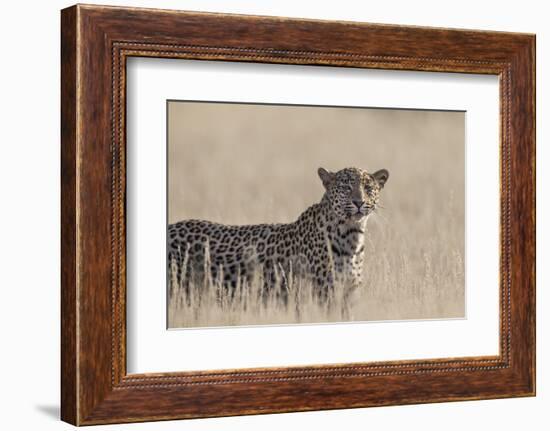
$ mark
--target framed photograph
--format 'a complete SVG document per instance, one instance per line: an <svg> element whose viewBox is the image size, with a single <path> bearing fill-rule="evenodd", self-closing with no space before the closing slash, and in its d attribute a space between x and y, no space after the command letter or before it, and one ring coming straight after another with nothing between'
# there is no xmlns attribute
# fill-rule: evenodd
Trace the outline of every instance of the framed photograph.
<svg viewBox="0 0 550 431"><path fill-rule="evenodd" d="M526 396L535 395L535 36L528 34L430 28L81 5L62 10L61 42L62 54L62 349L61 416L68 423L83 425Z"/></svg>

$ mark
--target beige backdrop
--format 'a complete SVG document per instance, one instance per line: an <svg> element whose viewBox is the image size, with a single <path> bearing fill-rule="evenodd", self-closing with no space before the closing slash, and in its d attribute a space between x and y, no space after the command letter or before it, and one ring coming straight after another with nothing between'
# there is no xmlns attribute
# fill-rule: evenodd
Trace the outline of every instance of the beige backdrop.
<svg viewBox="0 0 550 431"><path fill-rule="evenodd" d="M320 200L323 189L316 170L320 166L333 171L354 165L372 172L383 167L389 170L390 177L382 196L382 209L369 220L369 246L367 250L363 297L354 314L357 320L375 320L421 318L464 317L465 114L460 112L311 107L180 102L169 102L168 179L168 205L169 223L194 217L229 224L245 224L294 221L306 207Z"/></svg>

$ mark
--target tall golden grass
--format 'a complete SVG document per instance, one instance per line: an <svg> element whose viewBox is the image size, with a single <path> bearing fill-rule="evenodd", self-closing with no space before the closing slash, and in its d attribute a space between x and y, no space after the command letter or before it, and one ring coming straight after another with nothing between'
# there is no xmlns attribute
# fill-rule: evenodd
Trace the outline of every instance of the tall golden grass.
<svg viewBox="0 0 550 431"><path fill-rule="evenodd" d="M352 305L352 321L448 318L463 317L465 292L464 239L465 235L464 148L464 114L459 112L269 106L171 102L169 106L168 211L169 222L193 218L203 219L229 224L283 223L294 221L303 210L321 199L323 188L316 174L319 165L334 171L350 165L373 171L380 168L388 169L391 176L382 193L382 207L369 219L365 254L364 283ZM345 320L339 303L344 289L336 286L332 306L321 305L311 297L311 286L304 282L290 294L286 308L276 301L259 301L259 282L255 285L240 284L232 301L215 283L200 287L200 303L197 285L189 294L176 286L168 304L168 327L189 327L332 322Z"/></svg>
<svg viewBox="0 0 550 431"><path fill-rule="evenodd" d="M310 281L300 277L295 277L292 273L284 274L280 273L269 289L263 289L264 281L262 268L258 267L251 277L238 279L236 287L231 289L222 283L223 275L216 279L201 276L187 283L183 280L178 281L176 263L172 261L170 273L169 312L171 327L229 326L251 324L280 324L337 321L343 318L345 284L337 284L326 301L320 301ZM183 258L182 273L186 273L187 260ZM210 262L207 253L205 267L209 268Z"/></svg>

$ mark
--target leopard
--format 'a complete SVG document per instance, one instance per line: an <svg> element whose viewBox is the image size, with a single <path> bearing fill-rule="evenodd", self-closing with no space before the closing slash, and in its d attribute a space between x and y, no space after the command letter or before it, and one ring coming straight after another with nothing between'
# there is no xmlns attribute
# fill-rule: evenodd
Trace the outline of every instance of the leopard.
<svg viewBox="0 0 550 431"><path fill-rule="evenodd" d="M350 316L353 299L363 282L364 261L367 220L379 207L381 192L390 176L388 170L381 169L371 173L359 168L349 167L332 172L320 167L318 172L324 191L319 202L310 206L291 223L229 225L198 219L183 220L168 225L168 254L169 270L175 274L178 285L188 289L191 281L195 280L195 285L203 285L206 278L221 281L221 286L233 292L241 279L250 282L259 269L262 276L262 291L266 296L277 284L282 302L287 301L290 283L288 279L289 275L308 280L318 301L322 303L330 302L336 283L344 285L343 314Z"/></svg>

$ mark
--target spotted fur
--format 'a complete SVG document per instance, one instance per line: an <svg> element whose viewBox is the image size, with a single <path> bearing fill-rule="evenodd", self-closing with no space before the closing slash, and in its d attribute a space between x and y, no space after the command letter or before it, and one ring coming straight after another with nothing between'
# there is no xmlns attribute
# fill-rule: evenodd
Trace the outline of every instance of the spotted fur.
<svg viewBox="0 0 550 431"><path fill-rule="evenodd" d="M356 168L346 168L332 174L321 167L318 173L326 190L320 202L309 207L294 222L286 224L268 224L232 226L200 220L187 220L168 225L168 261L176 268L178 281L186 285L191 277L203 277L207 274L229 288L234 288L240 279L248 280L259 267L263 271L264 289L267 293L275 283L283 281L288 274L310 279L320 300L328 300L335 283L340 281L346 287L344 299L348 307L351 296L362 283L364 248L367 218L378 206L380 193L389 176L389 172L383 169L371 174ZM210 261L210 274L205 266Z"/></svg>

